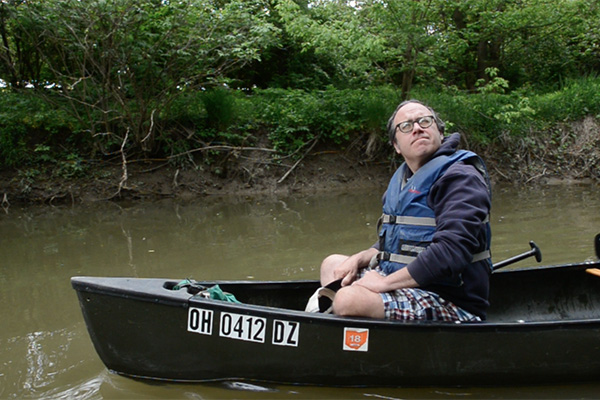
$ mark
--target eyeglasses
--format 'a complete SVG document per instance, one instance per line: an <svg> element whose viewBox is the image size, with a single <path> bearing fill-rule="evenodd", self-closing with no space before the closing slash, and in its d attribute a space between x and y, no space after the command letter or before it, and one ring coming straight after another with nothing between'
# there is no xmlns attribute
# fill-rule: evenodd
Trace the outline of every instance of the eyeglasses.
<svg viewBox="0 0 600 400"><path fill-rule="evenodd" d="M400 131L405 134L412 132L414 125L414 123L418 123L421 128L428 128L433 124L434 120L434 116L430 115L431 116L424 116L419 118L415 120L409 120L401 122L396 125L396 129Z"/></svg>

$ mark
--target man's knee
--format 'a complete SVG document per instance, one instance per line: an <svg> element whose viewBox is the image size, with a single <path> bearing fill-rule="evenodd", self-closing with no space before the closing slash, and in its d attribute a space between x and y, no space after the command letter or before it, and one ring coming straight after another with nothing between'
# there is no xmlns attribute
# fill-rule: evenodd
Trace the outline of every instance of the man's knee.
<svg viewBox="0 0 600 400"><path fill-rule="evenodd" d="M337 254L333 254L328 256L322 261L320 269L321 284L324 286L328 284L334 280L334 272L335 268L348 258L348 256Z"/></svg>
<svg viewBox="0 0 600 400"><path fill-rule="evenodd" d="M349 257L344 255L338 254L333 254L328 256L323 260L321 265L321 269L333 269L338 265L340 264L348 258Z"/></svg>
<svg viewBox="0 0 600 400"><path fill-rule="evenodd" d="M333 306L333 312L338 315L343 316L359 316L377 318L384 318L384 311L383 302L379 294L371 291L363 287L354 285L341 288L337 293L334 299Z"/></svg>
<svg viewBox="0 0 600 400"><path fill-rule="evenodd" d="M355 315L353 312L355 308L354 303L355 296L352 295L353 291L351 286L340 288L337 292L333 302L333 313L339 315L344 316L348 316Z"/></svg>

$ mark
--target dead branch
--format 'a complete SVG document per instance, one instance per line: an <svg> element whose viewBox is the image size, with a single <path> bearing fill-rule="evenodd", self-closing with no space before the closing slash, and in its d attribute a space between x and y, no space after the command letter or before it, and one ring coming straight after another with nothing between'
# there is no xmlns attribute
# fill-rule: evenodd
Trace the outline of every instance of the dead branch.
<svg viewBox="0 0 600 400"><path fill-rule="evenodd" d="M123 172L121 180L119 183L118 192L114 195L120 195L121 191L123 188L128 189L128 187L126 186L128 178L127 161L125 151L125 147L128 137L129 132L129 128L127 128L126 134L123 140L121 147L122 167Z"/></svg>
<svg viewBox="0 0 600 400"><path fill-rule="evenodd" d="M277 185L283 182L289 175L303 160L310 152L315 146L319 139L318 135L313 141L313 142L306 152L304 153L300 159L298 159L294 165L277 181Z"/></svg>
<svg viewBox="0 0 600 400"><path fill-rule="evenodd" d="M150 136L152 132L154 124L154 115L156 111L156 109L153 109L150 117L151 123L149 128L148 133L141 141L141 143L144 143Z"/></svg>
<svg viewBox="0 0 600 400"><path fill-rule="evenodd" d="M7 193L4 193L3 199L1 203L1 205L4 211L8 214L8 210L10 206L10 202L9 204Z"/></svg>
<svg viewBox="0 0 600 400"><path fill-rule="evenodd" d="M190 150L167 157L167 159L171 159L201 151L216 150L241 151L255 151L274 152L277 150L273 149L254 147L231 146L225 145L215 145L213 146L207 146Z"/></svg>

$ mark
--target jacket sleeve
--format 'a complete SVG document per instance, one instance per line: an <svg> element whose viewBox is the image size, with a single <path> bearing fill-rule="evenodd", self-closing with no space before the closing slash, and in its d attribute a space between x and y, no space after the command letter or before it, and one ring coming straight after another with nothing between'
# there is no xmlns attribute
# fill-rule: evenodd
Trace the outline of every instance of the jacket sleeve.
<svg viewBox="0 0 600 400"><path fill-rule="evenodd" d="M433 185L428 196L428 201L436 216L436 228L431 245L412 262L407 267L410 274L420 286L426 286L434 283L442 278L458 276L471 262L473 255L483 250L485 246L485 224L491 208L491 197L483 177L473 166L459 162L450 167L446 173Z"/></svg>

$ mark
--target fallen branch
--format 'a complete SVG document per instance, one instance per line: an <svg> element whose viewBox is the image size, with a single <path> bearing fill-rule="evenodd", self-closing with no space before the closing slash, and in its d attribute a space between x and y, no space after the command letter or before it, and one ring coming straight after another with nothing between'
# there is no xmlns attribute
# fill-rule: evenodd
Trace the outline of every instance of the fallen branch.
<svg viewBox="0 0 600 400"><path fill-rule="evenodd" d="M496 172L500 175L507 180L510 180L510 178L499 170L495 165L494 167L493 167Z"/></svg>
<svg viewBox="0 0 600 400"><path fill-rule="evenodd" d="M271 152L275 152L278 150L273 149L254 147L229 146L229 145L216 145L212 146L207 146L190 150L177 154L167 157L167 159L171 159L201 151L214 150L242 151L258 151Z"/></svg>
<svg viewBox="0 0 600 400"><path fill-rule="evenodd" d="M294 165L277 181L277 185L283 182L289 175L302 161L310 152L314 147L318 141L319 137L318 135L313 141L313 142L306 152L304 153L300 159L298 159Z"/></svg>
<svg viewBox="0 0 600 400"><path fill-rule="evenodd" d="M177 180L180 170L181 169L177 169L174 175L173 180L172 186L176 188L179 184L178 184Z"/></svg>
<svg viewBox="0 0 600 400"><path fill-rule="evenodd" d="M141 143L143 143L149 138L152 133L154 125L154 116L156 109L153 109L151 115L151 123L149 128L148 133L141 141Z"/></svg>
<svg viewBox="0 0 600 400"><path fill-rule="evenodd" d="M10 202L9 204L7 193L4 193L4 196L2 201L1 204L2 207L6 214L7 213L8 215L8 210L10 206Z"/></svg>
<svg viewBox="0 0 600 400"><path fill-rule="evenodd" d="M120 151L121 152L122 162L122 168L123 172L121 180L119 183L118 192L114 195L120 195L121 191L123 188L128 189L128 187L126 186L128 178L127 161L125 153L125 147L128 137L129 132L129 128L127 128L126 134L123 140Z"/></svg>
<svg viewBox="0 0 600 400"><path fill-rule="evenodd" d="M535 179L542 177L546 174L546 169L545 167L541 173L531 177L525 181L525 185L526 184Z"/></svg>

